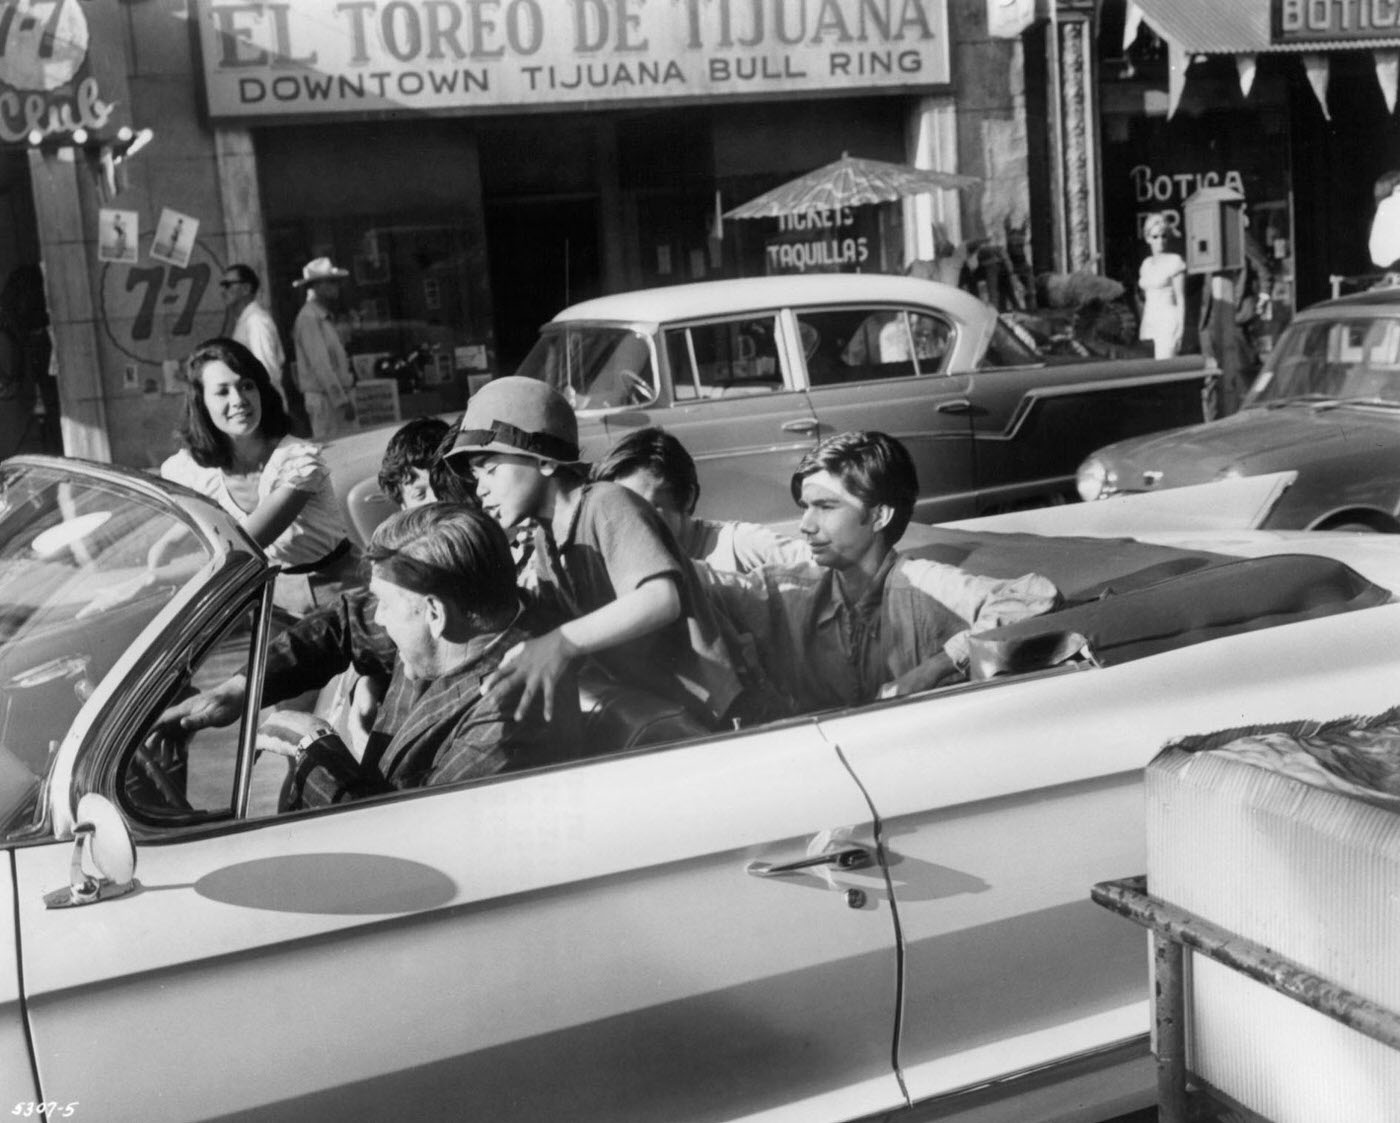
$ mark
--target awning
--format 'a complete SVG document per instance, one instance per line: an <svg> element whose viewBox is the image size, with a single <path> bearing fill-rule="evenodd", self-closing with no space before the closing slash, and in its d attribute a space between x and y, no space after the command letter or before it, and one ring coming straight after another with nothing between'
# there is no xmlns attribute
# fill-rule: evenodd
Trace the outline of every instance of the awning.
<svg viewBox="0 0 1400 1123"><path fill-rule="evenodd" d="M1130 24L1132 20L1131 9L1136 7L1149 25L1160 37L1189 54L1232 54L1299 53L1400 47L1400 34L1384 38L1345 38L1276 43L1272 41L1270 0L1128 0Z"/></svg>
<svg viewBox="0 0 1400 1123"><path fill-rule="evenodd" d="M1174 113L1185 85L1186 72L1195 55L1235 54L1242 92L1247 98L1255 76L1255 60L1259 54L1292 54L1301 56L1309 82L1327 119L1331 119L1327 99L1330 70L1328 52L1336 50L1369 50L1373 52L1378 80L1388 108L1393 112L1397 98L1397 74L1400 70L1400 36L1332 39L1319 39L1273 42L1271 0L1128 0L1124 46L1131 41L1143 21L1167 44L1169 69L1168 114Z"/></svg>

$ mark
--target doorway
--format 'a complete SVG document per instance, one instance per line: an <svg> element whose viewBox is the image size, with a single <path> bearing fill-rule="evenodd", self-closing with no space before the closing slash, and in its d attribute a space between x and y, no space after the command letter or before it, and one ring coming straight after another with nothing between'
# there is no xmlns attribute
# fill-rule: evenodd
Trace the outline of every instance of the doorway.
<svg viewBox="0 0 1400 1123"><path fill-rule="evenodd" d="M0 260L5 266L0 275L0 458L23 453L62 454L57 381L50 372L51 340L27 150L21 149L0 150Z"/></svg>
<svg viewBox="0 0 1400 1123"><path fill-rule="evenodd" d="M512 374L538 337L539 327L568 305L596 296L601 292L600 216L597 196L562 198L533 197L491 200L486 203L486 224L498 373Z"/></svg>

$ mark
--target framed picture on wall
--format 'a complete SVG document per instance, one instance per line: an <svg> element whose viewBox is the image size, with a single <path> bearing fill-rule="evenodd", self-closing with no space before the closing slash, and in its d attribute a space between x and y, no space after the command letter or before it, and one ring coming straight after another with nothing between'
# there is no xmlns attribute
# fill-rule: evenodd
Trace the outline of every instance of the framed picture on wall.
<svg viewBox="0 0 1400 1123"><path fill-rule="evenodd" d="M99 212L98 258L102 261L134 264L138 261L139 215L136 211L102 208Z"/></svg>
<svg viewBox="0 0 1400 1123"><path fill-rule="evenodd" d="M166 207L162 211L156 230L150 252L152 258L183 268L188 266L200 225L198 219Z"/></svg>

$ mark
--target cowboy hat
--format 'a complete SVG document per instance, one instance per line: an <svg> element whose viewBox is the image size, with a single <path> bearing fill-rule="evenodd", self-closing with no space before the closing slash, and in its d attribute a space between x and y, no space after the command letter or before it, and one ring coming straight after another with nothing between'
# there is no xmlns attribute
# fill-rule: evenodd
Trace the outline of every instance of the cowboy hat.
<svg viewBox="0 0 1400 1123"><path fill-rule="evenodd" d="M349 276L348 271L335 266L329 257L322 256L312 260L303 267L301 278L293 282L294 287L301 287L321 281L328 280L338 280Z"/></svg>

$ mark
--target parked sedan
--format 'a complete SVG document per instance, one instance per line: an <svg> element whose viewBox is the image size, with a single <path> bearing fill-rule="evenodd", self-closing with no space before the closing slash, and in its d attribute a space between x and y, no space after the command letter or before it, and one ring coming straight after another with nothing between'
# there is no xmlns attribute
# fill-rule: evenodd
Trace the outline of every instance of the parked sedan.
<svg viewBox="0 0 1400 1123"><path fill-rule="evenodd" d="M1400 288L1387 288L1320 303L1300 313L1281 337L1238 413L1220 420L1113 443L1089 456L1078 470L1078 492L1085 500L1294 469L1297 481L1273 510L1268 527L1400 532Z"/></svg>
<svg viewBox="0 0 1400 1123"><path fill-rule="evenodd" d="M1061 538L979 525L914 529L916 551L992 574L1044 571L1067 593L1065 610L977 637L979 682L677 743L609 747L567 764L304 812L277 813L281 757L256 757L257 690L238 724L175 745L155 735L156 715L178 696L243 669L259 683L276 574L234 521L209 501L142 473L32 457L0 464L0 900L0 1102L108 1120L333 1118L838 1121L936 1103L949 1111L1002 1100L1001 1118L1034 1119L1068 1094L1096 1119L1150 1102L1146 985L1139 934L1089 902L1087 886L1144 868L1141 770L1166 740L1211 728L1378 711L1394 702L1400 542L1352 535L1130 535L1166 496L1030 513ZM182 541L185 578L153 584L144 561L154 541Z"/></svg>
<svg viewBox="0 0 1400 1123"><path fill-rule="evenodd" d="M1170 360L1086 360L1049 364L1023 343L989 305L954 287L915 278L858 274L767 277L680 285L613 295L568 307L547 324L517 373L545 380L565 393L580 413L583 457L595 460L620 438L645 426L663 425L684 443L698 462L701 514L766 522L792 516L787 481L801 456L825 435L855 429L877 429L901 438L915 458L922 490L916 517L928 523L1072 498L1074 470L1089 451L1111 440L1181 425L1202 418L1203 363L1199 356ZM361 537L387 511L372 483L391 428L341 438L328 451L334 479Z"/></svg>

